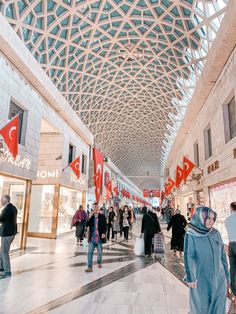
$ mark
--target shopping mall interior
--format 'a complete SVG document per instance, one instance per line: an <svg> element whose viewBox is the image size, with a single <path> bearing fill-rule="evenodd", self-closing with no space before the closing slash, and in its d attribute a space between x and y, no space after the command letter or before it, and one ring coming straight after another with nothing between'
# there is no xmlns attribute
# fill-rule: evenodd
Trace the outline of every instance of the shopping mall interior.
<svg viewBox="0 0 236 314"><path fill-rule="evenodd" d="M9 237L3 234L5 204L0 205L0 234L1 238L0 269L0 313L7 314L65 313L122 314L226 314L219 309L193 310L190 288L186 279L188 253L178 255L173 247L174 229L168 230L170 219L179 211L188 225L184 226L183 246L197 208L210 208L218 215L214 222L214 229L222 240L223 253L231 270L230 246L231 242L225 220L232 214L230 204L236 200L236 0L0 0L0 198L9 195L10 201L17 209L17 231L9 248L10 252L11 274L4 267L4 239ZM89 235L90 227L84 225L81 243L78 242L76 214L81 204L92 223L97 223L94 206L97 202L108 227L112 229L112 238L108 237L103 245L103 263L95 262L99 251L95 250L93 271L85 273L90 245ZM153 254L147 255L143 220L149 210L157 215L160 226L164 250L161 256L155 256L155 233L151 247ZM111 222L108 210L111 206L118 209L116 218ZM236 313L236 301L232 303L228 313ZM137 247L142 242L145 246L142 253L137 254ZM115 220L119 220L119 231L115 231ZM124 228L129 228L129 237L125 238ZM93 230L91 243L98 236ZM236 254L233 264L236 270ZM125 204L129 209L126 217Z"/></svg>

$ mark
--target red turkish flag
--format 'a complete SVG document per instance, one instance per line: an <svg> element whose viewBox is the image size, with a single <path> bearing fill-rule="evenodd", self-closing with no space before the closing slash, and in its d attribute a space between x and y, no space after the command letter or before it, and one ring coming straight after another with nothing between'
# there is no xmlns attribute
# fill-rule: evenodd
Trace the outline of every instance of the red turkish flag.
<svg viewBox="0 0 236 314"><path fill-rule="evenodd" d="M109 192L112 193L112 181L110 180L107 184L107 186L106 187Z"/></svg>
<svg viewBox="0 0 236 314"><path fill-rule="evenodd" d="M188 158L184 156L183 158L184 172L184 179L185 183L188 176L195 167L195 164L191 162Z"/></svg>
<svg viewBox="0 0 236 314"><path fill-rule="evenodd" d="M175 185L175 182L170 178L169 177L167 182L168 186L168 194L169 194Z"/></svg>
<svg viewBox="0 0 236 314"><path fill-rule="evenodd" d="M112 190L114 191L116 196L120 195L119 194L119 191L117 186Z"/></svg>
<svg viewBox="0 0 236 314"><path fill-rule="evenodd" d="M143 192L143 197L149 197L149 190L148 189L144 189Z"/></svg>
<svg viewBox="0 0 236 314"><path fill-rule="evenodd" d="M69 164L69 166L73 171L78 179L80 178L80 156L78 157Z"/></svg>
<svg viewBox="0 0 236 314"><path fill-rule="evenodd" d="M109 183L110 179L109 173L107 172L105 172L105 182L104 183L107 188L107 184Z"/></svg>
<svg viewBox="0 0 236 314"><path fill-rule="evenodd" d="M95 189L96 201L99 202L100 198L102 185L103 167L103 156L95 147L93 150L94 168L94 177Z"/></svg>
<svg viewBox="0 0 236 314"><path fill-rule="evenodd" d="M177 164L176 171L176 180L175 184L178 189L180 185L180 184L184 178L184 169L183 169L179 166Z"/></svg>
<svg viewBox="0 0 236 314"><path fill-rule="evenodd" d="M160 190L158 189L154 190L152 190L152 193L154 197L160 197Z"/></svg>
<svg viewBox="0 0 236 314"><path fill-rule="evenodd" d="M161 205L163 201L165 196L165 192L163 191L161 191L160 203Z"/></svg>
<svg viewBox="0 0 236 314"><path fill-rule="evenodd" d="M17 115L16 117L12 119L9 123L0 130L0 134L3 138L8 148L14 159L15 159L18 154L18 142L19 124L19 116Z"/></svg>
<svg viewBox="0 0 236 314"><path fill-rule="evenodd" d="M164 191L165 195L168 195L168 185L167 181L164 185Z"/></svg>

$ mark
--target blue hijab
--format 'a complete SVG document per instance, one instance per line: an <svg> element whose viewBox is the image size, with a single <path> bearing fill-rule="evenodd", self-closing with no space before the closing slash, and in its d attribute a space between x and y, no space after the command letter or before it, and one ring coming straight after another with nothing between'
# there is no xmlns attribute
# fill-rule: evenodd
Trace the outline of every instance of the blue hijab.
<svg viewBox="0 0 236 314"><path fill-rule="evenodd" d="M205 224L211 212L212 213L214 214L214 219L216 222L217 214L217 213L210 208L208 207L198 207L195 212L188 226L187 234L189 234L193 236L199 236L204 235L212 231L212 228L207 228Z"/></svg>

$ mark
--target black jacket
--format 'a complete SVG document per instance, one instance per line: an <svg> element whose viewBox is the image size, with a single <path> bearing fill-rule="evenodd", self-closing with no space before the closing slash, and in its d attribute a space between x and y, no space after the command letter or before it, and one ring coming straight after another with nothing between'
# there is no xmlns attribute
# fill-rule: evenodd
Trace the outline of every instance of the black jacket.
<svg viewBox="0 0 236 314"><path fill-rule="evenodd" d="M151 212L149 212L143 215L142 223L141 232L142 233L153 236L157 233L161 231L161 230L160 226L159 221L156 214Z"/></svg>
<svg viewBox="0 0 236 314"><path fill-rule="evenodd" d="M110 225L113 221L115 216L115 212L114 211L110 211L108 215L108 222Z"/></svg>
<svg viewBox="0 0 236 314"><path fill-rule="evenodd" d="M99 213L98 216L98 226L99 236L102 243L104 243L106 242L106 238L102 238L102 234L105 234L106 236L107 226L105 215ZM88 242L91 242L93 231L94 233L94 215L92 215L86 224L86 225L89 229L88 240Z"/></svg>
<svg viewBox="0 0 236 314"><path fill-rule="evenodd" d="M0 230L0 236L4 237L11 236L15 235L17 232L17 210L15 206L10 203L9 202L3 209L0 215L0 221L1 225Z"/></svg>

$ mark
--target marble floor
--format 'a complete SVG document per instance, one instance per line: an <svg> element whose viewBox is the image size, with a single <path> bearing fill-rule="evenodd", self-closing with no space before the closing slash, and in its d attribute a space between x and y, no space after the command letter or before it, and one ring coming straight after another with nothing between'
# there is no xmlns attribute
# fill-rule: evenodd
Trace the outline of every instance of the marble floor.
<svg viewBox="0 0 236 314"><path fill-rule="evenodd" d="M34 239L30 238L28 242L28 251L24 254L15 252L12 257L12 264L13 276L9 279L1 279L0 284L0 313L8 314L59 313L85 313L104 314L129 313L188 314L188 290L181 280L183 268L182 261L178 260L170 262L171 256L167 256L166 260L161 263L156 261L134 256L133 251L134 240L140 233L140 221L138 221L132 230L132 237L127 244L123 242L123 238L119 239L117 243L110 242L104 245L104 253L103 268L98 270L95 259L94 271L88 274L84 272L86 265L86 248L77 246L73 232L57 240ZM170 238L165 230L167 248Z"/></svg>

